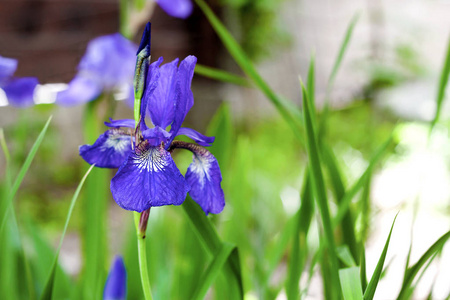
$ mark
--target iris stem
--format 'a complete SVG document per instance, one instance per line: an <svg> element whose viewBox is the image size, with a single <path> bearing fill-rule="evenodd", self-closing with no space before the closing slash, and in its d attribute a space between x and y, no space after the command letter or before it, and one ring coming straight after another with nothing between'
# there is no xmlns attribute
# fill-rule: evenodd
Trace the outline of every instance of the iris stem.
<svg viewBox="0 0 450 300"><path fill-rule="evenodd" d="M138 250L139 264L141 279L142 286L145 300L152 300L151 288L149 279L146 253L146 249L145 236L148 218L150 209L142 213L134 212L134 218L135 224L138 243Z"/></svg>

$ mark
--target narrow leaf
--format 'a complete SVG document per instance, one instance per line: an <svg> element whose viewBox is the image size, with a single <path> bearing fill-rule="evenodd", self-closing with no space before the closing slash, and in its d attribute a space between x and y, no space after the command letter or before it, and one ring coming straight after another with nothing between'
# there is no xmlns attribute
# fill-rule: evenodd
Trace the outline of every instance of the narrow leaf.
<svg viewBox="0 0 450 300"><path fill-rule="evenodd" d="M72 198L62 234L60 240L56 253L55 257L52 264L49 276L45 285L44 290L40 298L42 300L51 300L53 293L53 289L57 267L59 254L68 226L75 204L80 192L83 185L87 177L95 165L92 165L85 174L81 180Z"/></svg>
<svg viewBox="0 0 450 300"><path fill-rule="evenodd" d="M371 279L365 291L364 296L364 300L372 300L374 296L378 282L379 282L383 268L387 252L391 236L394 225L398 214L395 217L393 222L386 242L380 257Z"/></svg>
<svg viewBox="0 0 450 300"><path fill-rule="evenodd" d="M359 274L360 272L359 267L350 267L352 268L339 269L339 276L341 284L342 290L343 295L345 300L362 300L363 296L361 284L359 280Z"/></svg>
<svg viewBox="0 0 450 300"><path fill-rule="evenodd" d="M436 111L435 116L431 123L431 131L435 125L440 117L442 105L444 100L446 88L449 80L450 72L450 39L449 37L446 55L444 64L441 72L436 103Z"/></svg>
<svg viewBox="0 0 450 300"><path fill-rule="evenodd" d="M226 71L206 66L200 64L196 64L194 72L199 75L210 78L216 80L246 87L251 87L251 83L246 78L230 73Z"/></svg>
<svg viewBox="0 0 450 300"><path fill-rule="evenodd" d="M339 259L348 267L352 267L356 266L356 264L351 253L349 248L348 245L343 245L338 247L337 246L336 252Z"/></svg>

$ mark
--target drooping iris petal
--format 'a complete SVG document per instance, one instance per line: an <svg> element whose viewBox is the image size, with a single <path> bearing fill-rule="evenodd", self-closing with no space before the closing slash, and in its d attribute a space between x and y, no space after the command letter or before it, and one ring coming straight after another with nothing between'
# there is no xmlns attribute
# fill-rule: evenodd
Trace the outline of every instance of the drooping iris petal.
<svg viewBox="0 0 450 300"><path fill-rule="evenodd" d="M59 105L66 106L72 106L82 104L93 100L101 94L102 90L102 86L98 82L88 78L81 76L76 76L69 84L67 89L57 93L55 103Z"/></svg>
<svg viewBox="0 0 450 300"><path fill-rule="evenodd" d="M193 105L194 101L193 96L191 89L191 82L193 77L195 65L197 60L195 56L188 56L181 62L178 70L177 77L177 82L179 90L175 92L179 94L177 98L174 116L174 120L171 126L170 132L172 136L170 143L176 135L182 124L184 120L186 115Z"/></svg>
<svg viewBox="0 0 450 300"><path fill-rule="evenodd" d="M198 203L205 213L205 214L212 213L216 214L221 212L225 205L224 194L221 185L222 178L220 168L216 159L208 150L199 146L195 146L188 149L194 152L193 160L185 175L187 183L192 187L189 193L193 200Z"/></svg>
<svg viewBox="0 0 450 300"><path fill-rule="evenodd" d="M117 33L96 38L89 42L85 55L82 58L78 67L79 72L79 76L83 76L96 81L105 89L110 90L119 85L126 83L132 84L134 76L134 67L136 59L135 54L138 47L120 34Z"/></svg>
<svg viewBox="0 0 450 300"><path fill-rule="evenodd" d="M156 127L148 129L142 132L143 137L148 141L151 146L158 146L162 143L166 144L170 137L170 134L159 126L156 126Z"/></svg>
<svg viewBox="0 0 450 300"><path fill-rule="evenodd" d="M122 127L135 128L135 120L131 119L126 119L114 120L111 118L110 117L110 122L104 122L105 125L112 128L118 128Z"/></svg>
<svg viewBox="0 0 450 300"><path fill-rule="evenodd" d="M178 130L177 136L180 135L185 135L192 139L198 144L205 147L211 146L215 139L215 137L209 137L202 134L193 129L183 127Z"/></svg>
<svg viewBox="0 0 450 300"><path fill-rule="evenodd" d="M119 168L124 162L130 154L132 150L131 146L132 144L132 136L124 131L119 129L111 129L100 135L93 145L86 145L80 146L79 151L80 156L87 162L90 164L94 164L98 167L105 168Z"/></svg>
<svg viewBox="0 0 450 300"><path fill-rule="evenodd" d="M17 68L18 62L16 59L8 58L0 56L0 83L6 78L8 78L12 76L16 70Z"/></svg>
<svg viewBox="0 0 450 300"><path fill-rule="evenodd" d="M184 200L189 189L189 186L175 164L169 152L160 146L152 147L147 141L143 141L136 148L120 168L114 177L111 182L111 189L113 197L120 207L126 209L141 212L153 206L174 205L180 205Z"/></svg>
<svg viewBox="0 0 450 300"><path fill-rule="evenodd" d="M156 0L156 1L166 13L174 17L181 18L186 18L192 13L193 7L191 0Z"/></svg>
<svg viewBox="0 0 450 300"><path fill-rule="evenodd" d="M105 285L104 290L103 296L103 300L125 300L127 295L127 274L125 266L122 257L116 255L116 257L108 275Z"/></svg>
<svg viewBox="0 0 450 300"><path fill-rule="evenodd" d="M28 107L34 105L34 100L33 98L35 89L38 84L37 78L31 77L24 77L20 78L16 78L9 81L6 85L2 87L8 99L9 104L16 107Z"/></svg>
<svg viewBox="0 0 450 300"><path fill-rule="evenodd" d="M177 76L178 70L178 59L176 59L171 62L163 65L159 68L160 75L155 89L148 101L148 108L152 122L155 126L159 126L164 129L173 122L176 102L177 101L176 86L178 80Z"/></svg>

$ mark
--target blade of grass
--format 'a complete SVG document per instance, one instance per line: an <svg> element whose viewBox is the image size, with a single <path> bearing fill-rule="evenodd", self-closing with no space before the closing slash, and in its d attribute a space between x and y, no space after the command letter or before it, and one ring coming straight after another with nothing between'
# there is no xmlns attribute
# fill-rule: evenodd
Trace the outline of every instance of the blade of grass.
<svg viewBox="0 0 450 300"><path fill-rule="evenodd" d="M347 267L355 267L356 265L356 264L348 246L347 245L343 245L338 247L337 246L336 252L338 257L346 266Z"/></svg>
<svg viewBox="0 0 450 300"><path fill-rule="evenodd" d="M331 285L333 297L339 298L341 290L339 281L337 256L335 251L336 247L331 220L325 186L322 172L320 159L318 155L319 151L313 126L311 116L311 110L306 90L302 82L300 82L303 94L303 106L305 126L307 137L307 149L309 164L311 171L311 177L313 184L318 207L320 213L324 231L326 245L326 249L328 250L331 278L328 279Z"/></svg>
<svg viewBox="0 0 450 300"><path fill-rule="evenodd" d="M250 82L249 82L247 78L236 75L220 69L213 68L199 64L196 64L194 71L196 74L209 78L219 81L225 82L246 87L250 87L252 86Z"/></svg>
<svg viewBox="0 0 450 300"><path fill-rule="evenodd" d="M52 116L50 116L37 138L32 147L15 180L9 192L9 194L5 201L2 201L0 205L0 214L1 212L0 219L2 222L0 228L0 234L1 234L7 218L6 218L8 210L29 168L34 158L45 135L52 118Z"/></svg>
<svg viewBox="0 0 450 300"><path fill-rule="evenodd" d="M353 267L349 268L339 269L339 274L342 290L343 296L345 300L362 300L363 298L361 283L359 279L359 275L360 271L359 267Z"/></svg>
<svg viewBox="0 0 450 300"><path fill-rule="evenodd" d="M211 223L199 206L189 197L184 202L182 206L188 217L189 217L190 223L193 227L205 249L209 251L212 255L220 250L223 244ZM228 279L232 280L237 287L239 295L239 299L243 299L244 293L241 271L239 255L237 251L234 251L226 263L224 271L227 275Z"/></svg>
<svg viewBox="0 0 450 300"><path fill-rule="evenodd" d="M52 300L54 281L58 263L58 259L60 251L68 226L75 204L80 192L83 185L87 177L95 165L92 165L85 174L81 180L73 196L71 201L63 230L57 250L50 271L50 273L46 282L44 290L40 298L42 300Z"/></svg>
<svg viewBox="0 0 450 300"><path fill-rule="evenodd" d="M426 264L428 260L432 260L437 252L441 251L441 250L450 237L450 231L449 231L443 235L430 247L428 249L415 264L406 271L403 283L402 282L402 287L398 296L397 299L403 299L408 290L412 284L414 279L417 275L422 267Z"/></svg>
<svg viewBox="0 0 450 300"><path fill-rule="evenodd" d="M362 242L360 248L361 249L360 262L360 280L362 287L364 293L367 287L367 283L366 266L366 261L364 244Z"/></svg>
<svg viewBox="0 0 450 300"><path fill-rule="evenodd" d="M368 284L368 285L364 293L364 300L372 300L374 296L378 282L379 282L383 269L383 267L385 260L393 228L398 214L397 214L394 219L391 228L386 242L382 252L375 269L371 279Z"/></svg>
<svg viewBox="0 0 450 300"><path fill-rule="evenodd" d="M257 71L238 43L206 3L204 0L194 0L203 12L229 52L236 62L244 72L265 95L269 99L291 128L296 136L303 145L305 143L300 131L301 125L291 114L280 99L264 80Z"/></svg>
<svg viewBox="0 0 450 300"><path fill-rule="evenodd" d="M436 102L436 110L434 118L431 123L430 129L430 133L439 119L441 112L442 105L445 95L446 88L449 80L450 72L450 39L449 37L448 43L447 50L443 67L441 72L438 90Z"/></svg>
<svg viewBox="0 0 450 300"><path fill-rule="evenodd" d="M198 285L196 291L191 299L201 300L205 298L206 294L213 283L227 260L229 259L232 252L238 250L234 245L227 243L223 243L219 251L214 257L212 261L205 272L202 276L200 281L200 285Z"/></svg>

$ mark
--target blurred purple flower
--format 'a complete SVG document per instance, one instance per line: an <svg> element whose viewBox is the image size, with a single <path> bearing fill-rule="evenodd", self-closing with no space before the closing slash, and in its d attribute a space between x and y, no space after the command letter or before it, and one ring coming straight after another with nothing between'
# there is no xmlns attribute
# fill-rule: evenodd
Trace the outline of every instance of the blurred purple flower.
<svg viewBox="0 0 450 300"><path fill-rule="evenodd" d="M188 17L192 13L193 7L191 0L156 0L156 1L159 5L165 12L171 16L184 19Z"/></svg>
<svg viewBox="0 0 450 300"><path fill-rule="evenodd" d="M0 87L5 93L7 97L8 101L12 106L21 107L28 107L34 105L33 97L35 88L38 84L37 78L33 77L27 77L17 78L13 76L17 68L18 61L16 59L1 57L0 55Z"/></svg>
<svg viewBox="0 0 450 300"><path fill-rule="evenodd" d="M127 295L127 275L125 266L123 260L121 256L116 256L107 278L104 289L103 300L125 300Z"/></svg>
<svg viewBox="0 0 450 300"><path fill-rule="evenodd" d="M197 59L190 55L179 64L177 59L160 67L163 58L149 65L148 61L150 53L150 30L148 24L139 48L136 72L136 95L142 95L140 111L140 121L133 136L118 127L134 128L134 120L116 120L105 124L112 128L100 136L93 145L80 146L80 154L88 163L107 168L120 167L111 182L111 189L114 200L124 209L142 212L153 206L180 205L184 200L188 191L193 199L201 206L205 213L220 213L225 205L224 196L221 186L222 177L216 158L207 150L200 146L210 146L215 138L205 136L190 128L180 128L194 101L191 86L195 66ZM184 179L171 156L171 152L176 148L188 149L194 154L192 163L189 167ZM177 135L185 135L194 140L197 144L173 140ZM147 111L154 126L153 128L148 128L145 121ZM170 125L170 131L166 130Z"/></svg>
<svg viewBox="0 0 450 300"><path fill-rule="evenodd" d="M128 87L131 93L132 88L134 69L136 45L131 42L118 33L109 35L103 36L96 38L89 42L87 49L78 66L78 73L70 83L67 89L58 93L56 99L56 104L65 105L70 106L85 103L93 100L97 97L104 91L110 92Z"/></svg>

